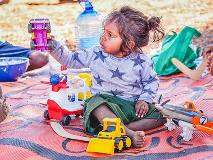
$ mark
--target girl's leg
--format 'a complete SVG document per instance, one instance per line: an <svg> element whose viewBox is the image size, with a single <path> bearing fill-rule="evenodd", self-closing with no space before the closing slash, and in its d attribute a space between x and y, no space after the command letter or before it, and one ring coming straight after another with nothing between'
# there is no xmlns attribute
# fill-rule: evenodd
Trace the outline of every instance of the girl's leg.
<svg viewBox="0 0 213 160"><path fill-rule="evenodd" d="M138 148L139 147L143 147L145 133L142 131L134 131L128 128L124 125L122 124L124 127L126 131L126 133L132 140L133 146ZM104 118L117 118L115 114L106 106L105 105L101 105L92 112L95 117L102 123Z"/></svg>
<svg viewBox="0 0 213 160"><path fill-rule="evenodd" d="M164 118L161 118L157 119L143 119L136 121L133 122L128 124L129 125L126 125L128 128L134 131L145 131L156 128L163 125L165 122L166 124L166 119Z"/></svg>

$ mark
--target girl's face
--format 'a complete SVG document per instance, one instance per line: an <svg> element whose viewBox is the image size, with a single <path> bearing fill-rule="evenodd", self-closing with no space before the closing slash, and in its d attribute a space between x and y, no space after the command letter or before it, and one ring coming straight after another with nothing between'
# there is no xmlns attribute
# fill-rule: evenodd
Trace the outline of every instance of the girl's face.
<svg viewBox="0 0 213 160"><path fill-rule="evenodd" d="M113 55L114 56L119 57L123 57L122 52L121 53L120 49L122 42L122 40L120 36L119 31L117 27L116 23L112 22L108 23L106 23L104 27L104 32L102 36L101 37L100 42L101 46L104 51L105 52Z"/></svg>

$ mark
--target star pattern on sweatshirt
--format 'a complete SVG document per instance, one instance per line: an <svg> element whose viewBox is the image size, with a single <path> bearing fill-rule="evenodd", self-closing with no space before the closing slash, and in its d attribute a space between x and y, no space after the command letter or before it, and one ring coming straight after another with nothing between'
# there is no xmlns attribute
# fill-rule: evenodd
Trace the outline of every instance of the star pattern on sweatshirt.
<svg viewBox="0 0 213 160"><path fill-rule="evenodd" d="M81 61L78 56L79 56L79 53L75 53L73 56L73 60L79 62L83 67L84 65Z"/></svg>
<svg viewBox="0 0 213 160"><path fill-rule="evenodd" d="M142 66L142 64L146 61L142 59L141 60L140 55L139 55L135 58L131 60L134 62L133 68L134 67L138 65Z"/></svg>
<svg viewBox="0 0 213 160"><path fill-rule="evenodd" d="M157 77L154 77L150 75L148 79L149 80L143 81L141 82L143 83L151 83L158 80Z"/></svg>
<svg viewBox="0 0 213 160"><path fill-rule="evenodd" d="M102 52L103 51L98 51L100 52L93 52L97 55L96 56L94 60L100 59L103 63L104 61L105 60L107 56L104 56Z"/></svg>
<svg viewBox="0 0 213 160"><path fill-rule="evenodd" d="M123 91L120 91L117 89L113 91L112 90L108 92L114 95L115 96L122 96L123 95Z"/></svg>
<svg viewBox="0 0 213 160"><path fill-rule="evenodd" d="M122 80L123 80L122 76L126 73L122 72L120 72L118 68L114 71L115 70L108 70L111 71L113 75L112 76L111 78L117 77L118 78Z"/></svg>
<svg viewBox="0 0 213 160"><path fill-rule="evenodd" d="M137 80L132 84L127 85L130 86L134 87L131 89L137 88L141 88L140 83L141 85L141 82Z"/></svg>
<svg viewBox="0 0 213 160"><path fill-rule="evenodd" d="M96 80L97 84L100 84L98 85L102 86L102 82L103 82L105 81L101 79L99 75L98 74L96 78L94 75L94 79Z"/></svg>
<svg viewBox="0 0 213 160"><path fill-rule="evenodd" d="M154 92L150 89L145 89L141 92L144 94L152 95L156 93Z"/></svg>

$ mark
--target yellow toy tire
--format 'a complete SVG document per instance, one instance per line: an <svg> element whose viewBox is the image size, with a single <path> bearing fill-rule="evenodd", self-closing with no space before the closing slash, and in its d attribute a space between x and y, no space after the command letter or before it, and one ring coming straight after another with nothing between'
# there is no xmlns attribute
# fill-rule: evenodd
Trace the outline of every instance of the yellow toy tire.
<svg viewBox="0 0 213 160"><path fill-rule="evenodd" d="M124 143L122 139L120 138L115 138L115 151L121 152L122 151L124 147Z"/></svg>
<svg viewBox="0 0 213 160"><path fill-rule="evenodd" d="M130 148L132 144L131 140L129 136L125 136L125 142L124 140L125 144L125 148Z"/></svg>

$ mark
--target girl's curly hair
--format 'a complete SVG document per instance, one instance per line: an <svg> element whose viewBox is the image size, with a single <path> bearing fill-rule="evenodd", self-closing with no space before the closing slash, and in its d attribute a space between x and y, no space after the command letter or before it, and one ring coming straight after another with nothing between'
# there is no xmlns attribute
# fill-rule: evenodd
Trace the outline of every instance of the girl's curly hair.
<svg viewBox="0 0 213 160"><path fill-rule="evenodd" d="M124 55L127 55L136 50L147 45L149 41L149 35L150 31L154 31L153 39L153 43L162 39L164 35L164 32L160 25L161 20L160 19L162 18L157 17L153 17L149 18L146 16L141 12L128 6L123 6L120 10L116 10L109 14L104 23L105 24L113 22L116 23L119 30L119 33L123 41L120 50L126 54ZM134 47L132 47L132 42L134 42Z"/></svg>

